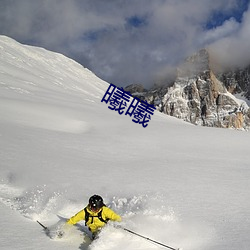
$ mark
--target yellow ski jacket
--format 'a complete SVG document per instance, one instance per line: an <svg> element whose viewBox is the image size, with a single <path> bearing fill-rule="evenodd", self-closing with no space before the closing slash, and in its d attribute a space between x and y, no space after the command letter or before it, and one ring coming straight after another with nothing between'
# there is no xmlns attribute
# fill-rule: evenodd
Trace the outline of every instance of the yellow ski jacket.
<svg viewBox="0 0 250 250"><path fill-rule="evenodd" d="M88 221L85 221L86 224L92 233L95 233L107 223L103 222L109 220L121 222L121 217L112 210L109 208L105 206L103 206L99 211L95 212L91 211L88 207L85 208L89 214L89 216ZM74 225L75 224L81 220L85 220L85 210L83 209L73 216L67 221L67 225L68 224ZM104 221L100 220L98 217L98 213L99 215L101 210L101 218L104 220Z"/></svg>

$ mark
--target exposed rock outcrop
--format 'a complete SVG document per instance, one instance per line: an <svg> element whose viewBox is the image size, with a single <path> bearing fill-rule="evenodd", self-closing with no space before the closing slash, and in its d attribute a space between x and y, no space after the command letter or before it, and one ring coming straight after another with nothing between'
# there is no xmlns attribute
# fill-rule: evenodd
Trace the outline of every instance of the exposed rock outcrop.
<svg viewBox="0 0 250 250"><path fill-rule="evenodd" d="M222 73L217 76L219 80L223 82L230 93L235 94L240 93L246 98L249 100L250 100L250 66L247 67L243 69L241 69L227 70L226 72Z"/></svg>
<svg viewBox="0 0 250 250"><path fill-rule="evenodd" d="M243 88L249 88L249 71L242 71L220 74L219 77L215 75L210 66L209 52L204 49L190 57L178 68L175 82L169 87L154 88L148 91L138 91L134 92L130 90L131 93L140 98L146 100L150 103L155 105L159 111L197 125L216 127L232 128L241 129L246 129L250 127L250 111L246 102L237 98L232 94L242 92L243 94ZM248 97L250 90L249 92L245 90L244 94Z"/></svg>

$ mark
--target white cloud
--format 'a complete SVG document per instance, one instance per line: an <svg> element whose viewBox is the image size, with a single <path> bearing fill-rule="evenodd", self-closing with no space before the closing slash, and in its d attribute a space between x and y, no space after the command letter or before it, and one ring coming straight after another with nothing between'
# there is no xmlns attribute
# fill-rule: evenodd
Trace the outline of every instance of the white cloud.
<svg viewBox="0 0 250 250"><path fill-rule="evenodd" d="M226 21L220 26L212 30L207 31L204 27L211 18L214 12L220 11L229 15L239 2L235 0L199 0L153 0L115 0L74 0L70 1L64 0L56 0L34 1L30 0L14 1L1 0L0 5L0 33L8 35L20 41L34 43L52 50L56 50L76 59L88 67L98 75L103 78L118 85L124 85L134 82L149 84L155 80L155 76L164 78L165 69L174 65L187 56L206 45L213 43L215 48L221 49L222 44L231 47L239 39L230 35L237 34L242 41L249 38L249 26L245 25L247 21L247 13L244 19L244 23L240 24L233 18ZM128 21L132 17L138 17L145 24L134 28ZM247 47L246 43L243 47Z"/></svg>
<svg viewBox="0 0 250 250"><path fill-rule="evenodd" d="M224 38L232 35L233 34L237 33L238 29L239 30L240 25L233 17L228 20L225 21L222 25L215 28L209 30L205 30L203 34L201 34L200 41L201 44L210 44L215 41L217 41Z"/></svg>
<svg viewBox="0 0 250 250"><path fill-rule="evenodd" d="M245 66L250 64L250 58L249 54L250 48L250 8L246 13L245 11L242 21L234 31L225 37L221 39L216 40L215 42L210 45L210 50L214 55L218 63L229 67L233 66Z"/></svg>

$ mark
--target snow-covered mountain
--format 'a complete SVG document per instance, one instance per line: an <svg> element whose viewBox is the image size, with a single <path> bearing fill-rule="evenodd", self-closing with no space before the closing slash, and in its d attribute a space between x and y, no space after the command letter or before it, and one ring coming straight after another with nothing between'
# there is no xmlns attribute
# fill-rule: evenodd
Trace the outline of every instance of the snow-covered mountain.
<svg viewBox="0 0 250 250"><path fill-rule="evenodd" d="M250 84L249 77L249 69L233 71L228 71L225 73L217 72L213 67L208 50L203 49L188 58L177 70L177 76L174 82L170 87L168 86L155 87L149 91L138 91L138 86L135 91L132 84L125 89L132 92L134 96L139 96L144 99L157 106L159 111L197 125L216 127L244 129L249 129L250 125L250 109L248 105L249 89Z"/></svg>
<svg viewBox="0 0 250 250"><path fill-rule="evenodd" d="M39 48L22 45L8 37L0 36L0 203L1 221L0 248L5 250L22 249L45 249L134 250L138 249L151 250L164 248L146 240L109 225L102 231L99 238L92 244L84 234L84 222L68 230L62 239L49 239L35 220L41 221L52 229L59 220L58 215L68 218L84 207L88 201L89 196L96 193L102 195L106 204L122 216L123 226L145 236L175 248L180 247L186 250L233 250L237 249L248 250L250 245L249 234L250 202L249 133L241 131L217 129L195 126L156 111L146 128L133 122L129 117L108 109L108 105L101 100L109 85L75 62L61 55Z"/></svg>

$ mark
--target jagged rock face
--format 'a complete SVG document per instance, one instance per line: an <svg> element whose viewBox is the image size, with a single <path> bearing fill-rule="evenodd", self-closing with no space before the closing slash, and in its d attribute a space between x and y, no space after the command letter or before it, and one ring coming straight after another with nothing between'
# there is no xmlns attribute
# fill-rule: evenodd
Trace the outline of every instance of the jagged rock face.
<svg viewBox="0 0 250 250"><path fill-rule="evenodd" d="M234 94L237 93L242 93L249 101L250 99L250 66L249 66L244 69L230 70L232 71L225 72L221 74L218 74L218 79L219 79L224 83L227 88L229 92Z"/></svg>
<svg viewBox="0 0 250 250"><path fill-rule="evenodd" d="M233 91L227 91L233 88L232 80L231 80L230 84L225 84L216 77L209 65L209 55L206 50L202 50L186 60L182 66L178 70L177 78L171 87L156 88L146 92L140 93L134 93L134 95L142 99L146 100L150 103L155 105L159 111L175 117L179 118L197 125L216 127L234 128L241 129L246 129L250 127L250 110L248 106L245 102L234 97L231 93L235 93L235 86ZM244 81L240 78L234 78L242 84L249 84L249 70L247 75L245 71L234 75L244 75ZM227 79L232 79L230 75L226 75Z"/></svg>
<svg viewBox="0 0 250 250"><path fill-rule="evenodd" d="M227 92L220 82L213 81L211 77L205 80L200 78L196 79L178 79L175 83L173 87L171 87L165 95L162 102L162 108L164 113L177 117L194 124L215 127L240 128L244 128L248 127L247 115L248 108L245 103L240 104L231 94Z"/></svg>
<svg viewBox="0 0 250 250"><path fill-rule="evenodd" d="M206 50L202 50L190 58L184 63L184 70L181 68L174 84L164 96L162 104L163 112L170 115L181 118L194 124L216 127L239 128L249 128L249 108L245 102L238 100L231 94L227 90L226 86L220 81L217 78L214 74L209 65L209 55Z"/></svg>

